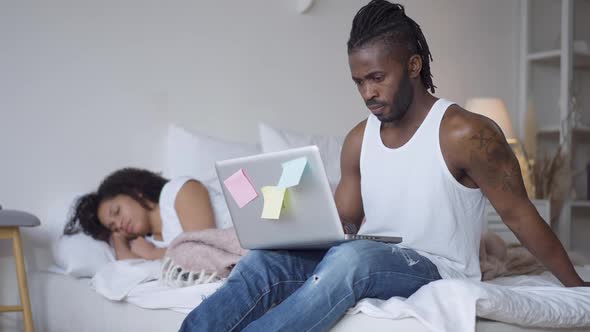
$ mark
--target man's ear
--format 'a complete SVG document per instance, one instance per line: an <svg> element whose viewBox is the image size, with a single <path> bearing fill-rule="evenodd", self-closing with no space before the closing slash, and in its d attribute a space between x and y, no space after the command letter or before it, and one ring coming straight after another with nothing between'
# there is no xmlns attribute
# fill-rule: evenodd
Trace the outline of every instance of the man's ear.
<svg viewBox="0 0 590 332"><path fill-rule="evenodd" d="M422 59L420 55L416 54L414 54L409 58L408 63L408 74L410 78L418 78L422 69Z"/></svg>

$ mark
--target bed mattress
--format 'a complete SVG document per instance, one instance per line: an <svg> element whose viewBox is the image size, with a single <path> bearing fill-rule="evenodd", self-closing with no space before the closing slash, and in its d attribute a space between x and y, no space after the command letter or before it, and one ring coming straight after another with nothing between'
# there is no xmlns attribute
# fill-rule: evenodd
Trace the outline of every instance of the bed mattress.
<svg viewBox="0 0 590 332"><path fill-rule="evenodd" d="M44 332L95 331L140 331L145 332L176 331L186 315L170 310L154 310L144 309L130 303L110 301L94 291L89 284L89 279L75 279L69 276L61 275L48 272L31 272L29 276L29 285L36 331ZM336 332L348 332L364 330L371 331L411 331L416 332L429 331L417 319L409 318L396 320L373 318L361 313L353 315L345 315L331 331ZM526 328L508 324L486 320L478 320L476 324L476 331L481 332L556 331L586 331L590 332L590 328L580 329L542 329Z"/></svg>

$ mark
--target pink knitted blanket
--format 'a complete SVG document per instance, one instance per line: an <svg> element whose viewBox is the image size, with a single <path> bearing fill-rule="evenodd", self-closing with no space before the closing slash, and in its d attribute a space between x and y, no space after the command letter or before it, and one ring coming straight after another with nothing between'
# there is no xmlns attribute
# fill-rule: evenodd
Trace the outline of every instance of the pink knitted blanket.
<svg viewBox="0 0 590 332"><path fill-rule="evenodd" d="M167 285L179 287L215 281L227 277L232 268L247 251L240 246L234 228L225 229L211 229L200 231L183 233L173 240L167 250L162 267L162 279Z"/></svg>

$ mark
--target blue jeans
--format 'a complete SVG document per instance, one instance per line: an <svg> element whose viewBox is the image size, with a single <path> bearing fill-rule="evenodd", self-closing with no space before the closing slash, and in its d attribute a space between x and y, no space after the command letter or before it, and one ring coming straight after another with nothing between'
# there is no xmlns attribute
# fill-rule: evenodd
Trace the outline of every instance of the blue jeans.
<svg viewBox="0 0 590 332"><path fill-rule="evenodd" d="M395 296L408 297L425 284L441 278L435 265L427 259L410 249L402 248L396 245L370 241L359 240L344 243L325 251L277 251L253 250L243 257L230 274L225 284L190 313L183 322L180 331L325 331L331 327L358 301L366 297L385 299Z"/></svg>

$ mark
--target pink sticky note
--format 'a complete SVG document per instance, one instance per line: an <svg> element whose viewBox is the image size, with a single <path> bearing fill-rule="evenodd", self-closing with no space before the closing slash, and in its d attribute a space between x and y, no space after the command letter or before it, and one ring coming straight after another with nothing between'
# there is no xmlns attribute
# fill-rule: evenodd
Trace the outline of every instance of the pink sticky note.
<svg viewBox="0 0 590 332"><path fill-rule="evenodd" d="M242 208L258 196L257 192L246 174L243 169L239 169L238 171L229 177L225 181L224 179L224 184L239 207Z"/></svg>

